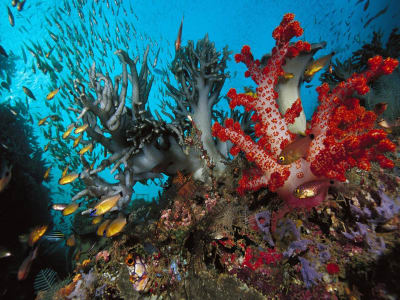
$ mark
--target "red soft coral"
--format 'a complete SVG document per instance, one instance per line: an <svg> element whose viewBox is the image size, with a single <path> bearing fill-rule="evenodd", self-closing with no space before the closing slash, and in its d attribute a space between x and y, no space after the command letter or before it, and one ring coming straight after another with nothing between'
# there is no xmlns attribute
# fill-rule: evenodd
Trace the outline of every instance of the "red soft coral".
<svg viewBox="0 0 400 300"><path fill-rule="evenodd" d="M304 51L310 51L310 43L300 41L289 46L290 39L301 35L303 31L293 14L288 14L283 17L282 23L273 31L273 38L277 41L266 66L260 70L260 62L254 59L249 46L244 46L240 54L235 55L235 61L245 63L248 69L245 75L250 76L258 86L256 97L245 94L238 94L234 88L228 92L232 109L239 105L244 106L245 110L254 112L252 120L255 124L254 128L257 139L254 140L244 133L239 124L230 119L225 120L225 127L216 122L212 129L213 135L224 141L230 140L234 145L230 153L234 155L243 150L247 159L256 165L257 172L252 175L243 174L238 184L237 192L253 191L266 187L278 193L281 198L285 200L288 207L281 211L284 212L295 207L306 208L317 205L324 199L330 179L344 181L346 171L353 167L369 170L371 161L376 161L383 167L393 167L393 162L382 154L388 151L394 151L395 145L387 139L385 131L374 129L376 118L375 114L361 106L358 99L354 97L355 92L362 95L369 91L368 83L379 76L392 73L399 61L390 58L374 57L369 60L369 69L363 73L355 74L331 90L328 84L324 83L317 88L319 105L311 120L311 126L306 133L314 136L306 156L288 165L281 165L276 160L283 149L296 138L287 128L301 112L301 103L299 98L287 111L285 115L280 114L276 100L279 94L274 90L279 77L284 74L282 67L286 58L295 56ZM301 185L313 181L318 181L320 194L313 198L299 199L294 196L293 191Z"/></svg>

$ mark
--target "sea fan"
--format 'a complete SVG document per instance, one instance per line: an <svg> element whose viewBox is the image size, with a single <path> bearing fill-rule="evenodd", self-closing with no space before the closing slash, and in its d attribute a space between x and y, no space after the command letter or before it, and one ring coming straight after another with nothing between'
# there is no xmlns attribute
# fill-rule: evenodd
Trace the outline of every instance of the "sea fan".
<svg viewBox="0 0 400 300"><path fill-rule="evenodd" d="M34 283L34 288L35 292L43 291L48 290L55 284L58 279L57 273L53 270L48 268L47 269L43 269L39 271L35 278Z"/></svg>

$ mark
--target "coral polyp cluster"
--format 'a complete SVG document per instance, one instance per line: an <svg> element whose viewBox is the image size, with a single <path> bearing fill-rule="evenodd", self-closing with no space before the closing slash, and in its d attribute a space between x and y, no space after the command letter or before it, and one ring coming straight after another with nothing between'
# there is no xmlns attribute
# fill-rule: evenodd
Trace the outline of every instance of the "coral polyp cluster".
<svg viewBox="0 0 400 300"><path fill-rule="evenodd" d="M366 111L353 96L354 92L363 95L369 91L368 83L379 76L391 74L398 64L397 60L389 58L383 59L378 56L370 59L368 70L359 74L355 74L345 81L340 83L332 91L326 83L317 88L318 98L320 103L311 120L311 127L306 130L305 134L313 137L304 156L288 164L279 164L278 157L283 150L295 141L295 135L289 131L288 125L292 123L302 110L300 99L296 100L284 114L280 114L276 101L278 94L274 89L280 77L284 75L283 66L286 58L292 58L304 51L310 51L310 44L301 41L289 45L289 41L295 36L300 36L303 32L293 14L287 14L273 34L276 44L266 66L261 69L259 60L254 60L249 47L245 45L240 53L235 56L235 61L245 63L248 69L244 75L252 78L257 85L257 97L245 94L237 94L236 90L231 89L228 94L231 109L241 104L248 111L255 111L251 119L256 123L254 128L257 139L254 140L243 132L239 123L229 119L225 119L225 127L216 122L213 126L213 134L223 141L230 140L234 145L231 150L231 154L236 155L241 151L245 153L247 159L255 164L259 174L254 176L243 175L238 187L238 192L253 191L266 187L275 192L292 207L311 207L319 203L325 198L327 189L320 193L306 199L307 203L293 195L296 188L306 183L319 180L322 186L329 186L329 180L346 181L345 172L352 167L369 169L369 161L378 161L383 168L393 168L393 163L382 154L395 149L395 144L388 139L385 131L374 128L376 117L373 111Z"/></svg>

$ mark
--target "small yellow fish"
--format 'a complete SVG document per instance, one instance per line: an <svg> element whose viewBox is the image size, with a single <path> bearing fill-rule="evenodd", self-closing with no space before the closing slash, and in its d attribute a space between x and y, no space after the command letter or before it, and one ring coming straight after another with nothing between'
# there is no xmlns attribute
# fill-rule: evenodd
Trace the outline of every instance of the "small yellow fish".
<svg viewBox="0 0 400 300"><path fill-rule="evenodd" d="M108 226L106 230L105 235L106 237L110 237L115 235L119 233L125 226L127 222L126 218L124 217L118 217L118 218L112 221Z"/></svg>
<svg viewBox="0 0 400 300"><path fill-rule="evenodd" d="M88 128L88 124L87 123L75 129L74 133L77 134L78 134L84 131Z"/></svg>
<svg viewBox="0 0 400 300"><path fill-rule="evenodd" d="M106 232L106 229L110 222L110 220L109 219L105 220L98 228L97 231L97 235L102 237L105 236Z"/></svg>
<svg viewBox="0 0 400 300"><path fill-rule="evenodd" d="M102 220L102 216L97 216L92 219L92 223L93 225L97 224Z"/></svg>
<svg viewBox="0 0 400 300"><path fill-rule="evenodd" d="M280 82L285 82L293 78L294 78L294 74L292 73L286 73L286 72L281 76L279 78Z"/></svg>
<svg viewBox="0 0 400 300"><path fill-rule="evenodd" d="M248 91L250 92L245 92L245 95L247 95L251 96L255 98L258 98L258 96L256 92Z"/></svg>
<svg viewBox="0 0 400 300"><path fill-rule="evenodd" d="M77 179L80 175L79 173L71 173L66 175L62 177L61 177L58 183L61 185L69 184L70 183Z"/></svg>
<svg viewBox="0 0 400 300"><path fill-rule="evenodd" d="M31 247L44 235L48 228L48 225L44 225L42 226L38 226L33 229L30 234L28 240L28 245Z"/></svg>
<svg viewBox="0 0 400 300"><path fill-rule="evenodd" d="M49 148L50 142L46 144L44 148L44 152L47 152Z"/></svg>
<svg viewBox="0 0 400 300"><path fill-rule="evenodd" d="M23 0L17 3L17 9L18 11L22 11L23 8L26 1L27 0Z"/></svg>
<svg viewBox="0 0 400 300"><path fill-rule="evenodd" d="M50 100L54 98L59 91L60 88L56 88L56 89L49 93L46 97L47 100Z"/></svg>
<svg viewBox="0 0 400 300"><path fill-rule="evenodd" d="M76 148L77 147L79 143L82 138L82 133L74 140L73 147L74 148Z"/></svg>
<svg viewBox="0 0 400 300"><path fill-rule="evenodd" d="M66 241L66 245L70 247L76 246L75 245L76 241L75 236L73 233L71 236L70 235Z"/></svg>
<svg viewBox="0 0 400 300"><path fill-rule="evenodd" d="M49 177L50 171L52 167L50 166L45 172L43 178L43 179L47 181Z"/></svg>
<svg viewBox="0 0 400 300"><path fill-rule="evenodd" d="M112 196L104 199L97 204L96 205L91 211L90 214L90 216L99 216L104 214L114 207L117 203L120 198L121 198L121 194L117 194L117 195Z"/></svg>
<svg viewBox="0 0 400 300"><path fill-rule="evenodd" d="M283 149L278 157L278 163L282 165L288 165L294 162L303 157L304 158L306 157L311 143L314 138L314 134L311 134L305 137L299 137L292 142Z"/></svg>
<svg viewBox="0 0 400 300"><path fill-rule="evenodd" d="M43 125L46 121L48 118L48 116L44 118L40 120L39 119L38 126L39 126Z"/></svg>
<svg viewBox="0 0 400 300"><path fill-rule="evenodd" d="M81 149L79 152L80 155L82 155L86 153L88 151L92 152L93 150L93 144L91 143Z"/></svg>
<svg viewBox="0 0 400 300"><path fill-rule="evenodd" d="M312 187L307 188L303 187L299 187L295 189L294 194L297 198L302 199L309 198L313 197L317 195L316 189L315 189Z"/></svg>
<svg viewBox="0 0 400 300"><path fill-rule="evenodd" d="M70 204L62 211L62 212L64 216L67 216L73 213L79 208L80 204L74 202Z"/></svg>
<svg viewBox="0 0 400 300"><path fill-rule="evenodd" d="M66 175L69 168L69 163L64 169L62 173L62 176L61 177L67 176Z"/></svg>
<svg viewBox="0 0 400 300"><path fill-rule="evenodd" d="M311 77L317 72L324 68L330 61L332 57L335 53L333 51L332 53L324 56L318 59L313 61L309 64L304 72L304 76L309 78L310 77Z"/></svg>
<svg viewBox="0 0 400 300"><path fill-rule="evenodd" d="M300 199L312 198L320 194L325 188L327 192L329 185L335 183L332 181L330 182L326 180L316 180L314 181L307 182L297 187L293 192L294 196Z"/></svg>
<svg viewBox="0 0 400 300"><path fill-rule="evenodd" d="M62 138L65 139L69 136L74 128L74 124L70 124L65 132L63 133Z"/></svg>
<svg viewBox="0 0 400 300"><path fill-rule="evenodd" d="M294 74L292 73L287 73L285 72L283 76L284 79L288 80L294 78Z"/></svg>

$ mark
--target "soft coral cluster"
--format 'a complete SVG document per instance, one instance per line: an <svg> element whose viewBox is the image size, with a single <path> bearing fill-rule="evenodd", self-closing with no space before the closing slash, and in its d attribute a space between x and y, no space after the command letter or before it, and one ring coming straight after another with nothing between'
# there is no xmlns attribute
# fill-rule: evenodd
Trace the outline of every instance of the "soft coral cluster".
<svg viewBox="0 0 400 300"><path fill-rule="evenodd" d="M376 117L375 113L367 110L359 104L359 100L351 96L356 92L360 95L366 94L369 90L368 83L379 76L392 73L399 63L396 59L388 58L383 60L379 55L369 60L369 69L361 74L354 74L346 81L339 83L332 91L326 83L317 88L320 104L312 118L310 132L318 137L310 150L311 171L317 176L321 176L342 181L345 181L345 173L349 168L356 167L366 170L370 170L370 161L377 161L384 168L391 168L395 165L391 160L385 157L382 153L395 150L395 144L388 139L385 131L374 128Z"/></svg>
<svg viewBox="0 0 400 300"><path fill-rule="evenodd" d="M300 98L282 115L279 111L276 101L278 94L275 89L280 76L285 75L282 67L285 63L285 59L293 57L302 52L310 51L310 43L299 41L293 44L288 43L292 38L299 36L304 32L292 14L286 14L281 23L272 33L276 43L266 66L261 69L259 60L254 60L249 46L244 46L240 54L235 55L236 62L244 62L248 69L244 75L253 79L258 86L256 97L245 94L238 94L234 88L228 92L231 108L241 105L248 111L254 111L252 119L255 123L256 140L245 134L239 123L229 119L225 119L225 127L216 122L213 126L213 134L223 141L230 140L234 145L231 150L231 155L236 155L243 150L248 160L254 162L259 170L258 175L249 176L244 174L239 182L238 192L242 193L247 190L256 190L266 186L272 191L276 191L283 200L291 207L310 207L319 204L325 197L330 179L345 181L345 171L353 167L369 169L370 161L378 161L382 167L393 167L393 163L381 153L395 150L395 145L387 139L385 131L373 129L377 117L374 113L365 110L353 96L354 93L364 94L369 91L368 82L383 74L390 74L398 65L397 60L389 58L384 60L378 56L370 59L368 70L360 74L355 74L330 91L328 84L324 84L318 88L320 105L314 114L309 128L306 133L314 136L306 156L288 165L279 164L277 159L282 150L296 138L289 130L287 126L293 122L302 110ZM293 191L301 185L311 181L318 181L321 186L320 193L313 198L299 199L293 195Z"/></svg>

